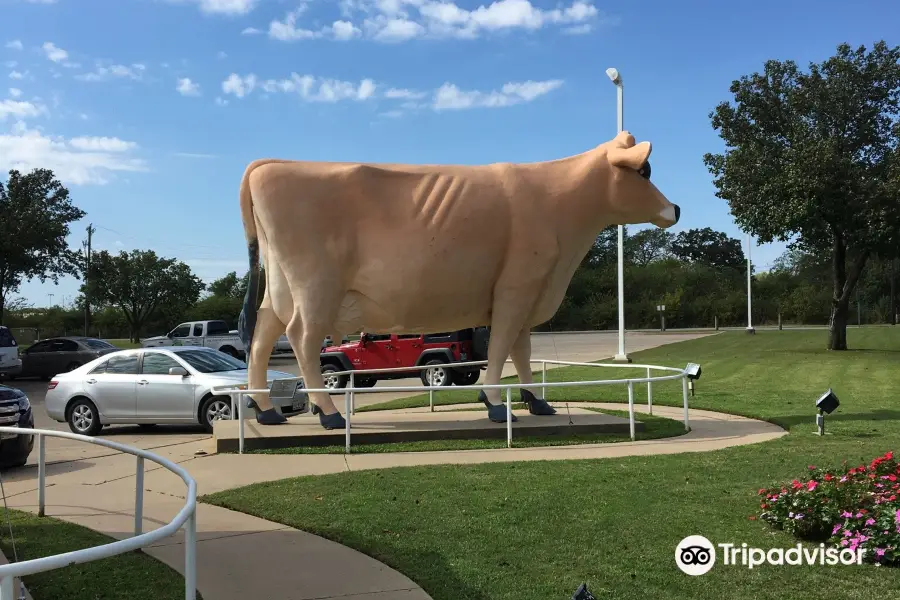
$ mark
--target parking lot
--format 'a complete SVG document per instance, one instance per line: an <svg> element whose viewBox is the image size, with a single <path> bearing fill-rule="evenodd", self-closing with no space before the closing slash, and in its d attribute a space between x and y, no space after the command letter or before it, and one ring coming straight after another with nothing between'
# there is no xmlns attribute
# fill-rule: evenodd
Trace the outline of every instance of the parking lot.
<svg viewBox="0 0 900 600"><path fill-rule="evenodd" d="M574 334L533 334L533 357L586 362L614 356L617 346L617 332L593 332ZM131 425L112 425L103 429L101 437L124 444L149 450L210 440L208 452L212 452L212 436L199 426L161 425L149 429ZM100 457L117 453L102 447L57 438L47 440L47 462L61 462ZM54 421L48 417L43 403L48 383L38 380L17 380L6 383L27 392L32 404L36 428L70 432L67 424ZM661 345L708 335L708 333L684 333L659 334L641 333L627 333L626 350L633 352ZM381 382L368 393L357 395L356 404L362 406L386 401L410 394L377 391L379 386L422 385L418 376L405 379ZM269 368L299 375L299 369L294 356L272 356ZM510 363L504 367L504 376L516 373ZM343 413L343 397L335 396L335 403ZM29 464L37 464L37 450L29 458ZM252 418L252 411L248 410L245 418ZM295 418L314 418L307 414Z"/></svg>

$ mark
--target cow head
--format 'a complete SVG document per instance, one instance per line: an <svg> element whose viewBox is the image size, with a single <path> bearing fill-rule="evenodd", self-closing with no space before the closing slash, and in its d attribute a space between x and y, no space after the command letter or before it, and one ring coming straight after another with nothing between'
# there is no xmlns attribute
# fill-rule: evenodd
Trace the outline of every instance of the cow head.
<svg viewBox="0 0 900 600"><path fill-rule="evenodd" d="M607 144L606 156L611 172L609 183L609 208L617 224L633 224L650 223L661 228L667 228L676 224L680 217L680 208L665 197L650 180L651 172L649 158L651 151L651 143L646 141L636 144L632 135L623 131Z"/></svg>

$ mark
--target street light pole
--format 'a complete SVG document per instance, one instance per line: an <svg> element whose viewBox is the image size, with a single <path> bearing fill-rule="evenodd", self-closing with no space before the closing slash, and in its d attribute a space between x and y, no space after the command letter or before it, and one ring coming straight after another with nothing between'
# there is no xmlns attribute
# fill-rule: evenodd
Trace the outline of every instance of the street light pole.
<svg viewBox="0 0 900 600"><path fill-rule="evenodd" d="M619 323L618 340L618 351L613 360L617 362L631 363L631 358L625 353L624 332L625 328L624 307L624 226L618 224L617 256L618 300L618 319ZM606 73L617 89L617 132L621 133L624 129L624 117L623 86L621 77L616 68L608 68Z"/></svg>
<svg viewBox="0 0 900 600"><path fill-rule="evenodd" d="M751 294L751 236L748 232L747 237L747 316L747 333L754 334L755 330L752 325Z"/></svg>

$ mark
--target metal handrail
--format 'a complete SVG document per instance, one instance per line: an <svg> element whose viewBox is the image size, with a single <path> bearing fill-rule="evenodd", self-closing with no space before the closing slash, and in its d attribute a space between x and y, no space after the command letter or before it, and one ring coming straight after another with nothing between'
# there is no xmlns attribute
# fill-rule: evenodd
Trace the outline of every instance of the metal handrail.
<svg viewBox="0 0 900 600"><path fill-rule="evenodd" d="M173 535L181 528L185 528L185 600L196 600L196 498L197 484L187 471L173 462L148 451L103 439L59 431L11 427L0 427L0 433L37 436L38 446L38 473L39 517L45 516L45 492L46 484L45 437L55 437L76 440L102 446L136 456L135 535L129 538L93 547L42 558L0 565L0 600L15 600L14 589L14 579L40 572L93 561L143 548L163 538ZM169 523L150 532L142 533L144 481L144 459L158 464L182 478L187 487L185 505Z"/></svg>
<svg viewBox="0 0 900 600"><path fill-rule="evenodd" d="M547 359L530 359L530 363L540 363L542 367L542 383L486 384L467 386L467 389L496 390L506 390L507 426L507 447L512 447L511 390L532 387L541 387L545 396L547 387L576 387L592 385L607 385L626 384L628 388L629 420L630 437L633 442L636 438L634 411L634 383L647 383L647 398L650 415L652 412L652 383L681 379L682 383L685 431L690 431L688 408L688 377L686 369L656 365L608 363L593 363ZM345 398L345 452L350 453L351 429L351 415L355 414L355 393L411 392L428 392L430 408L434 412L434 394L436 390L449 390L432 386L386 386L378 389L354 387L354 375L383 372L415 371L434 368L434 365L419 365L411 367L341 371L332 375L350 375L350 386L342 388ZM546 382L547 364L615 368L637 368L646 369L647 377L607 380L595 380L564 382ZM219 395L229 395L237 410L232 412L232 420L237 411L239 435L239 454L243 454L245 438L243 411L244 405L241 396L259 393L268 394L270 389L249 389L249 384L231 384L211 387L211 393ZM488 360L446 363L447 368L488 364ZM333 394L335 390L329 388L315 389L303 387L303 393L319 392ZM651 370L668 371L677 373L673 375L651 376ZM505 364L513 361L506 359Z"/></svg>

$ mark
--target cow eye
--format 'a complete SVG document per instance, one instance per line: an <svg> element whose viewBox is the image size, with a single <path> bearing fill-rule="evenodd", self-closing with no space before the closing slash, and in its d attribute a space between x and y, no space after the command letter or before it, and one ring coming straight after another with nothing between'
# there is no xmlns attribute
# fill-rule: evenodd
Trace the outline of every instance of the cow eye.
<svg viewBox="0 0 900 600"><path fill-rule="evenodd" d="M651 175L651 167L649 161L646 161L638 171L641 176L649 180Z"/></svg>

